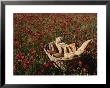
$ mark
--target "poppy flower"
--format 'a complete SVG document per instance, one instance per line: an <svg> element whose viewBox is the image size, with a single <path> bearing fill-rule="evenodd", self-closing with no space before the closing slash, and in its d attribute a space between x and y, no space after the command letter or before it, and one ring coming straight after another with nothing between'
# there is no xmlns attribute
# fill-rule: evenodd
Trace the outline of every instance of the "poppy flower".
<svg viewBox="0 0 110 88"><path fill-rule="evenodd" d="M26 57L21 53L20 53L16 55L16 59L19 61L21 61Z"/></svg>
<svg viewBox="0 0 110 88"><path fill-rule="evenodd" d="M33 48L32 47L29 51L30 54L32 54L36 53L35 49Z"/></svg>
<svg viewBox="0 0 110 88"><path fill-rule="evenodd" d="M24 60L23 58L22 64L24 69L27 70L28 70L28 69L30 65L30 61L29 60L25 58Z"/></svg>

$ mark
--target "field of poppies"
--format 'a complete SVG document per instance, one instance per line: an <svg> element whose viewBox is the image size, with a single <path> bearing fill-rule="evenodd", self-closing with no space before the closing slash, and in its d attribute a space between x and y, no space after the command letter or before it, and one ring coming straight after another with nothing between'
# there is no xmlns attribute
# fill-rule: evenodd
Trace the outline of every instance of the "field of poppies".
<svg viewBox="0 0 110 88"><path fill-rule="evenodd" d="M13 74L16 75L97 75L97 14L95 13L14 13L13 16L13 20L14 42L14 52L13 60L14 58ZM45 45L46 45L50 42L54 41L57 36L62 36L67 44L74 43L72 42L76 43L76 46L79 47L85 41L89 39L93 39L93 40L89 45L86 50L81 56L76 58L76 59L69 61L65 61L65 63L67 67L65 71L61 70L63 69L58 68L53 65L54 62L50 60L44 51Z"/></svg>

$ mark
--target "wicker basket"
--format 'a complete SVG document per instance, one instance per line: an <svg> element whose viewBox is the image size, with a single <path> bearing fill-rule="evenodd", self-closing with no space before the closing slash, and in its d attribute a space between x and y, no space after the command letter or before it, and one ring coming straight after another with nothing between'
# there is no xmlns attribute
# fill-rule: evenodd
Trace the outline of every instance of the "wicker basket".
<svg viewBox="0 0 110 88"><path fill-rule="evenodd" d="M55 64L55 66L60 68L64 70L66 69L64 68L67 68L65 64L63 63L69 61L70 61L79 57L80 57L80 56L85 50L87 46L91 40L88 40L86 41L82 44L80 48L78 48L75 55L71 58L65 59L65 57L60 57L58 58L52 55L48 52L49 50L47 47L49 46L49 43L46 47L46 48L44 48L45 53L47 54L50 60L55 62L54 66ZM53 41L52 43L54 43ZM56 46L56 48L57 48L57 47ZM77 55L77 53L78 53L78 54ZM64 56L64 55L63 54L63 56Z"/></svg>

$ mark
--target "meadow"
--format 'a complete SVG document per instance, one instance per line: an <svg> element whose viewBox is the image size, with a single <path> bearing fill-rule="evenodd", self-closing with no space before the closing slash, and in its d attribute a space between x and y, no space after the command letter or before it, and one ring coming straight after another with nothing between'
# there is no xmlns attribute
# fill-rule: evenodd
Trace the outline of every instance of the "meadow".
<svg viewBox="0 0 110 88"><path fill-rule="evenodd" d="M97 75L97 14L95 13L14 13L13 16L13 29L14 33L13 40L14 45L13 47L14 51L13 62L14 60L13 73L15 75ZM83 42L89 39L93 39L93 42L90 43L86 50L81 56L76 59L69 61L65 61L65 63L67 66L66 71L61 70L61 69L54 66L53 64L54 62L50 60L44 51L45 46L50 42L54 41L57 36L62 36L67 44L73 43L74 42L78 48L79 47L80 47Z"/></svg>

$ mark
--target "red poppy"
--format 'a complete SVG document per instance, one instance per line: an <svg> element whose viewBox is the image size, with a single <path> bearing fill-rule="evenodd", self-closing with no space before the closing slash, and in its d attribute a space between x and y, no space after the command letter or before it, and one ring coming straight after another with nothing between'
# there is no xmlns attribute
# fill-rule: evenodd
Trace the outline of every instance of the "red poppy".
<svg viewBox="0 0 110 88"><path fill-rule="evenodd" d="M66 17L66 22L69 22L69 24L72 20L72 18L73 17L70 16Z"/></svg>
<svg viewBox="0 0 110 88"><path fill-rule="evenodd" d="M29 51L30 54L32 54L36 53L35 49L33 48L32 47Z"/></svg>
<svg viewBox="0 0 110 88"><path fill-rule="evenodd" d="M14 41L14 47L19 48L17 49L21 49L22 48L21 44L17 41Z"/></svg>
<svg viewBox="0 0 110 88"><path fill-rule="evenodd" d="M27 70L28 70L28 69L30 65L30 61L29 60L25 58L24 60L23 58L22 64L24 69Z"/></svg>
<svg viewBox="0 0 110 88"><path fill-rule="evenodd" d="M28 34L32 34L32 33L31 29L25 29L25 32Z"/></svg>
<svg viewBox="0 0 110 88"><path fill-rule="evenodd" d="M45 44L44 43L40 43L40 48L44 48Z"/></svg>
<svg viewBox="0 0 110 88"><path fill-rule="evenodd" d="M71 34L69 32L65 31L62 32L63 35L66 35Z"/></svg>
<svg viewBox="0 0 110 88"><path fill-rule="evenodd" d="M26 57L21 53L20 53L16 55L16 59L19 61L21 61Z"/></svg>

